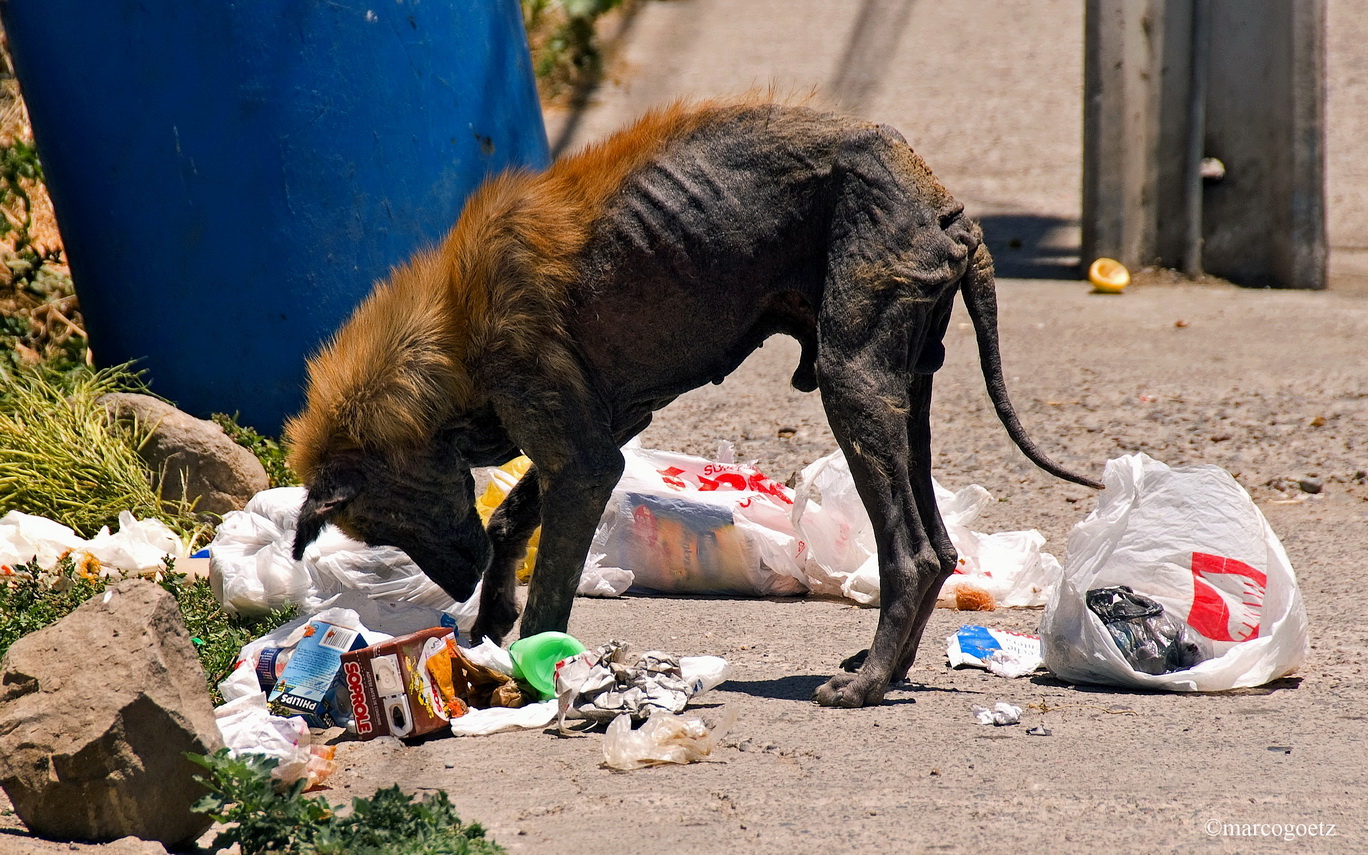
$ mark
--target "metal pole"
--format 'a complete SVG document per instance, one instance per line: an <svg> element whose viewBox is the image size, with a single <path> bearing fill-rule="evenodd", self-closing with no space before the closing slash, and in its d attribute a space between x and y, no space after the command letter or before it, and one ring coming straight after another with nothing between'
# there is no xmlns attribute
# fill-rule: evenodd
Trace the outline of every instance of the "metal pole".
<svg viewBox="0 0 1368 855"><path fill-rule="evenodd" d="M1203 226L1203 184L1202 171L1206 126L1206 105L1209 86L1211 13L1210 0L1194 0L1192 7L1191 52L1191 65L1185 183L1186 238L1184 252L1184 272L1190 278L1197 278L1203 275L1202 256Z"/></svg>

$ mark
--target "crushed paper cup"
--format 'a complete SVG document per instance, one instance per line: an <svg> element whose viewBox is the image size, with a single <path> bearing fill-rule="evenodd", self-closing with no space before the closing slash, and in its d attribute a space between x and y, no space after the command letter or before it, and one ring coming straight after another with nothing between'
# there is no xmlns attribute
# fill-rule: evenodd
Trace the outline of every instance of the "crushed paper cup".
<svg viewBox="0 0 1368 855"><path fill-rule="evenodd" d="M972 705L970 709L979 724L999 726L1016 724L1020 722L1021 708L1004 702L997 702L992 709L977 705Z"/></svg>

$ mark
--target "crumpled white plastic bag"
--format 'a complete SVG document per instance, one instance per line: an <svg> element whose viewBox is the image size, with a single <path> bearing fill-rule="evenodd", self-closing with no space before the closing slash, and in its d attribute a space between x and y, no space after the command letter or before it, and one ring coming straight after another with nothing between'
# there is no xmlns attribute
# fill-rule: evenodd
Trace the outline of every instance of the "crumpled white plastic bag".
<svg viewBox="0 0 1368 855"><path fill-rule="evenodd" d="M451 732L457 736L480 736L514 730L537 729L548 727L557 716L557 702L553 699L530 704L518 708L492 707L484 709L472 708L464 715L451 719Z"/></svg>
<svg viewBox="0 0 1368 855"><path fill-rule="evenodd" d="M35 559L45 568L53 564L66 552L86 553L97 559L103 567L134 573L146 573L162 569L165 556L180 560L186 556L185 544L162 520L151 518L139 520L129 511L119 513L119 530L113 534L105 526L93 538L86 540L68 527L49 519L12 510L0 518L0 564L13 565L25 563Z"/></svg>
<svg viewBox="0 0 1368 855"><path fill-rule="evenodd" d="M604 765L614 769L627 770L668 763L685 764L707 759L713 750L735 723L736 709L729 708L724 711L722 720L711 728L699 717L664 713L657 713L646 719L638 729L632 730L632 717L626 714L618 716L609 724L603 740Z"/></svg>
<svg viewBox="0 0 1368 855"><path fill-rule="evenodd" d="M812 592L849 598L861 604L878 605L880 595L877 558L872 526L842 452L838 450L808 465L800 475L792 509L792 525L804 545L805 580ZM939 605L954 607L957 587L968 584L989 594L998 607L1031 607L1043 605L1060 565L1056 559L1042 550L1046 539L1035 530L982 534L969 527L994 500L984 487L975 484L952 492L933 482L941 517L961 560L956 572L943 586Z"/></svg>
<svg viewBox="0 0 1368 855"><path fill-rule="evenodd" d="M335 770L332 746L313 746L311 731L302 716L282 717L269 713L266 694L260 690L256 675L250 663L243 662L219 685L226 702L215 708L215 718L225 746L234 754L258 754L274 758L279 762L270 774L285 785L307 777L311 786L318 784Z"/></svg>
<svg viewBox="0 0 1368 855"><path fill-rule="evenodd" d="M1072 529L1060 582L1049 598L1040 628L1045 665L1065 681L1180 691L1217 691L1261 685L1292 672L1304 662L1308 645L1307 618L1295 574L1282 545L1246 491L1225 470L1209 465L1170 467L1141 453L1108 461L1098 508ZM1123 584L1161 604L1166 614L1183 621L1211 647L1214 655L1189 669L1154 675L1133 670L1100 619L1085 606L1087 591Z"/></svg>
<svg viewBox="0 0 1368 855"><path fill-rule="evenodd" d="M440 610L452 616L461 630L468 630L478 614L479 586L465 603L457 603L429 578L401 550L391 547L371 547L350 538L330 523L306 549L302 560L294 561L292 551L298 514L308 491L300 486L266 490L254 496L243 510L226 514L210 547L210 580L220 601L231 613L262 614L292 602L307 611L314 611L339 594L354 591L376 601Z"/></svg>

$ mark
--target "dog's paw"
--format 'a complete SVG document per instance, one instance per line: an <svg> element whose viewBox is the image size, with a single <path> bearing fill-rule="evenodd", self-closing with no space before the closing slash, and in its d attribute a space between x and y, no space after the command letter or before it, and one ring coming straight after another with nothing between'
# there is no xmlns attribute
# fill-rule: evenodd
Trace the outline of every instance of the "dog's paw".
<svg viewBox="0 0 1368 855"><path fill-rule="evenodd" d="M860 674L842 673L834 676L824 684L816 689L813 698L816 703L823 706L851 708L876 705L882 702L887 686L881 683L864 678Z"/></svg>

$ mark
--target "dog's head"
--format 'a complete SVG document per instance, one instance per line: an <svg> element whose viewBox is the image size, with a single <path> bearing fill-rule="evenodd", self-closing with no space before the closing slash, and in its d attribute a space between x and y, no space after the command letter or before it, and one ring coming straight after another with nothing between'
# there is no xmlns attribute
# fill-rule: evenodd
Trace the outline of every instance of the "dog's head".
<svg viewBox="0 0 1368 855"><path fill-rule="evenodd" d="M474 505L474 484L469 465L453 443L436 440L431 445L396 456L348 449L326 456L313 471L298 521L293 553L296 560L301 559L307 546L316 539L329 521L348 535L373 546L394 546L404 551L421 570L458 602L468 600L491 560L492 546Z"/></svg>

